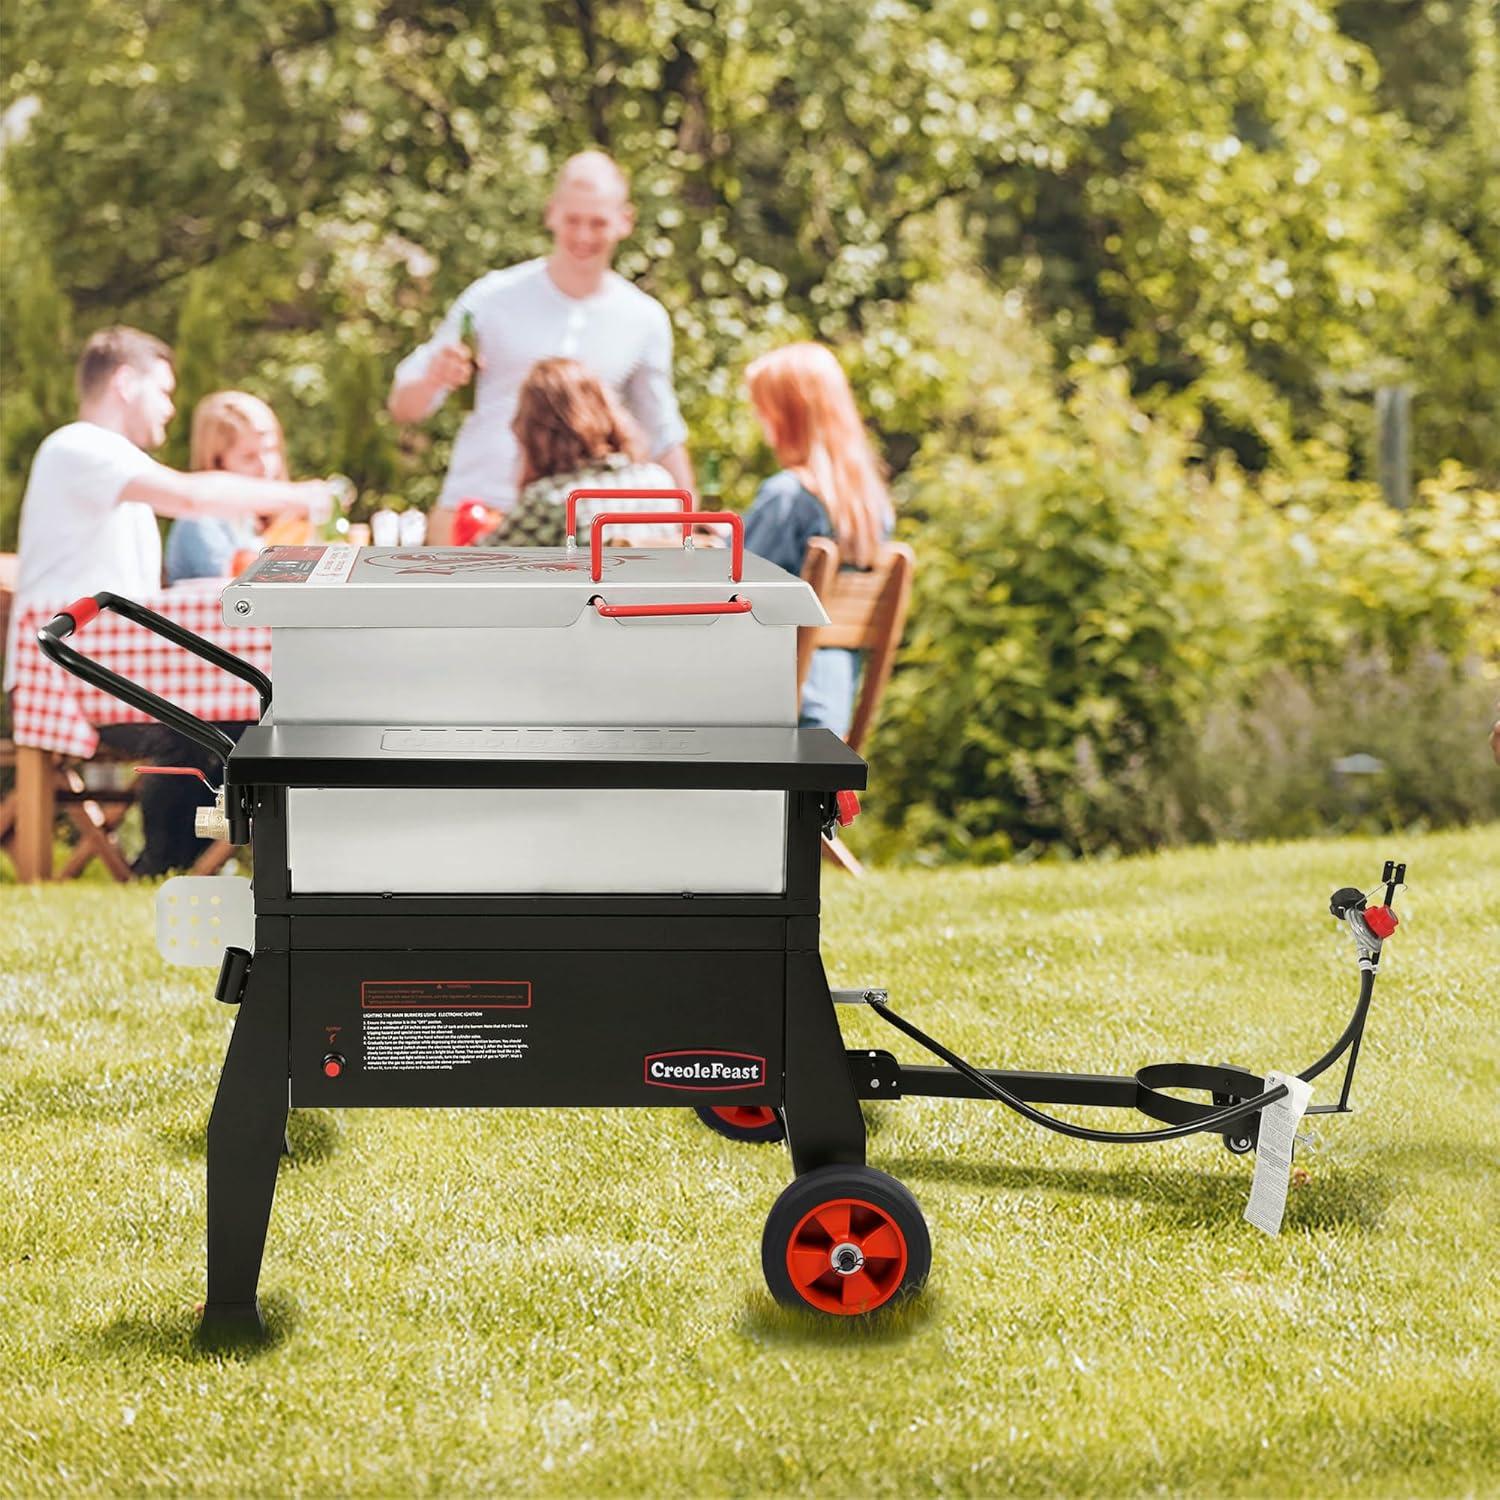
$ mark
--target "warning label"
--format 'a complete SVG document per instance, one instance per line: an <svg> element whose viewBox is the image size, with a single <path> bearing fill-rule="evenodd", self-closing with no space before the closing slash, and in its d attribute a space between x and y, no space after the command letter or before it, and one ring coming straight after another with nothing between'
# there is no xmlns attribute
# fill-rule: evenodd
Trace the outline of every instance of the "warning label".
<svg viewBox="0 0 1500 1500"><path fill-rule="evenodd" d="M415 1008L514 1009L531 1007L531 985L529 981L472 981L446 980L436 981L364 981L361 986L361 1005L364 1010Z"/></svg>
<svg viewBox="0 0 1500 1500"><path fill-rule="evenodd" d="M264 550L240 582L304 584L313 576L327 549L320 545L308 546L281 546Z"/></svg>
<svg viewBox="0 0 1500 1500"><path fill-rule="evenodd" d="M523 1062L529 1047L526 1022L498 1019L484 1010L366 1013L362 1021L365 1071L447 1071L478 1063Z"/></svg>
<svg viewBox="0 0 1500 1500"><path fill-rule="evenodd" d="M348 579L358 555L358 548L344 543L327 547L306 580L312 586L341 584Z"/></svg>

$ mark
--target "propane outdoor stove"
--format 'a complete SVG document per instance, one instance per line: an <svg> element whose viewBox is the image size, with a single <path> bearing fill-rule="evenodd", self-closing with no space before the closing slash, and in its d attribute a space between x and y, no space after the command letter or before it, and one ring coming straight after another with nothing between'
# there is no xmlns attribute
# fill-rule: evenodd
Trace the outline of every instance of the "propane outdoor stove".
<svg viewBox="0 0 1500 1500"><path fill-rule="evenodd" d="M685 491L647 495L680 510L595 516L586 553L571 543L577 494L569 500L568 547L514 551L272 548L224 591L225 620L271 626L276 687L233 655L128 600L107 593L79 600L40 634L50 659L223 756L227 771L209 822L253 851L254 880L177 878L161 888L158 937L169 958L220 964L216 998L239 1007L208 1129L208 1289L203 1331L215 1337L261 1330L256 1291L289 1107L689 1106L725 1136L788 1142L794 1179L769 1212L762 1240L763 1273L779 1301L832 1314L866 1314L921 1286L932 1258L918 1202L896 1179L866 1166L861 1099L917 1094L998 1099L1034 1121L1071 1135L1131 1142L1214 1132L1234 1151L1254 1150L1263 1112L1288 1097L1289 1084L1238 1068L1169 1063L1121 1077L976 1069L894 1013L880 988L830 991L819 954L820 837L855 814L866 765L829 731L796 728L795 630L827 619L807 584L743 550L738 516L693 513L692 524L729 528L731 548L673 548L603 548L603 532L621 524L677 522L692 506ZM115 610L257 686L263 713L238 742L63 644L102 609ZM1332 907L1355 935L1362 974L1357 1010L1344 1033L1302 1080L1348 1057L1340 1101L1313 1112L1344 1112L1395 888L1405 871L1388 865L1382 904L1345 889ZM862 1002L941 1058L943 1066L909 1066L884 1050L844 1049L834 1005ZM1051 1117L1037 1103L1138 1110L1162 1128L1107 1133ZM595 499L643 498L633 492L587 492Z"/></svg>

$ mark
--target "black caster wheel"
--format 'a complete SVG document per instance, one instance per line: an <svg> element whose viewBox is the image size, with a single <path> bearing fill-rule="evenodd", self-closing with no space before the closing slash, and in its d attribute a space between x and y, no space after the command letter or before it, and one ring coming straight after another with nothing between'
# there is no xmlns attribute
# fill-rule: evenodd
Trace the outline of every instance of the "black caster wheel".
<svg viewBox="0 0 1500 1500"><path fill-rule="evenodd" d="M1221 1135L1224 1146L1230 1153L1237 1155L1250 1154L1255 1150L1258 1138L1259 1114L1241 1120L1232 1130ZM1216 1108L1239 1102L1239 1097L1225 1093L1213 1092L1212 1101Z"/></svg>
<svg viewBox="0 0 1500 1500"><path fill-rule="evenodd" d="M700 1120L711 1129L736 1142L763 1143L779 1142L785 1139L785 1127L779 1111L770 1106L699 1106L694 1109Z"/></svg>
<svg viewBox="0 0 1500 1500"><path fill-rule="evenodd" d="M768 1215L762 1243L762 1267L772 1295L781 1304L838 1316L856 1316L871 1313L919 1290L932 1266L930 1236L917 1200L901 1182L868 1166L833 1166L821 1167L796 1178L781 1194Z"/></svg>

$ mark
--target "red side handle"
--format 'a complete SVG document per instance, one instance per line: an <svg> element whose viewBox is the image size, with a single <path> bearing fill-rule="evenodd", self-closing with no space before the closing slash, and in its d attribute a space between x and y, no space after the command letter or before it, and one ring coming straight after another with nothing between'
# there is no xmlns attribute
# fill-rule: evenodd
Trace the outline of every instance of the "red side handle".
<svg viewBox="0 0 1500 1500"><path fill-rule="evenodd" d="M566 502L565 534L570 541L575 537L578 502L587 499L644 499L666 503L677 500L680 512L693 512L695 502L692 493L684 489L580 488L569 493ZM688 528L684 526L684 537L688 536Z"/></svg>
<svg viewBox="0 0 1500 1500"><path fill-rule="evenodd" d="M605 525L638 524L656 524L679 521L682 515L672 512L602 512L594 517L591 524L591 577L598 582L602 577L603 545L602 536ZM741 582L743 568L744 544L743 519L737 514L728 512L696 512L690 517L693 525L727 525L731 532L731 560L730 581Z"/></svg>
<svg viewBox="0 0 1500 1500"><path fill-rule="evenodd" d="M591 601L599 615L604 618L629 618L699 615L744 614L752 609L751 601L736 596L721 602L637 604L633 605L611 605L597 597Z"/></svg>
<svg viewBox="0 0 1500 1500"><path fill-rule="evenodd" d="M73 619L75 632L80 631L100 614L100 606L92 596L84 596L69 605L63 612Z"/></svg>

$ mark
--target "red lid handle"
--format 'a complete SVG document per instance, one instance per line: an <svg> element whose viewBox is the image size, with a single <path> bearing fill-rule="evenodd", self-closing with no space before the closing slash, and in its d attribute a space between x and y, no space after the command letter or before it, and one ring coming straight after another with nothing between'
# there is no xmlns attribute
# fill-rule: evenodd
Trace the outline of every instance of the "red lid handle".
<svg viewBox="0 0 1500 1500"><path fill-rule="evenodd" d="M678 512L602 512L594 517L591 524L591 577L598 582L602 577L603 528L607 525L654 524L675 522L683 519ZM729 512L694 512L691 517L691 525L727 525L731 532L731 582L741 582L743 568L744 542L743 519L737 514Z"/></svg>
<svg viewBox="0 0 1500 1500"><path fill-rule="evenodd" d="M751 601L735 596L725 601L672 603L668 602L627 605L612 605L597 596L591 601L601 618L633 618L700 615L742 614L752 611Z"/></svg>
<svg viewBox="0 0 1500 1500"><path fill-rule="evenodd" d="M575 537L578 502L587 499L644 499L666 503L677 500L681 512L693 512L695 499L690 491L681 489L583 488L570 491L566 501L566 514L565 533L570 542ZM685 526L684 537L688 534Z"/></svg>

